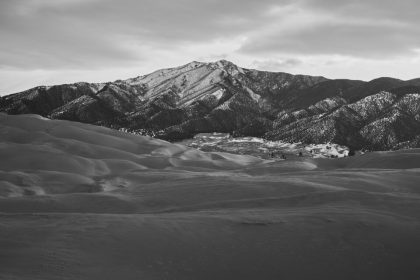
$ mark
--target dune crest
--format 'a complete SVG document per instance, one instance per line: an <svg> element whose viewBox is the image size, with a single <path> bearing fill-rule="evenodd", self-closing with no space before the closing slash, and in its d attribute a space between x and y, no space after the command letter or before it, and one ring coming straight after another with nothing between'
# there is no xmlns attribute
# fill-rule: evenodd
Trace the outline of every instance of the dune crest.
<svg viewBox="0 0 420 280"><path fill-rule="evenodd" d="M181 170L201 170L235 169L248 165L257 164L263 161L252 157L201 152L190 148L145 136L137 136L101 127L72 122L51 120L35 115L23 115L15 116L0 114L0 155L1 179L0 183L1 189L0 196L38 195L80 192L96 192L116 189L106 182L117 181L127 173L151 169L156 170L174 169Z"/></svg>

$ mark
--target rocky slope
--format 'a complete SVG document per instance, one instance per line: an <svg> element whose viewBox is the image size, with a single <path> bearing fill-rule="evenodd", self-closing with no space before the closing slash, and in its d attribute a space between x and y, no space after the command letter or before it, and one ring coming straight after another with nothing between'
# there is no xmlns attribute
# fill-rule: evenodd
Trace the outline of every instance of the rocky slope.
<svg viewBox="0 0 420 280"><path fill-rule="evenodd" d="M420 80L405 81L389 78L381 78L367 82L351 80L330 80L320 77L267 72L241 68L230 62L222 60L214 63L193 62L180 67L160 70L144 76L100 84L80 83L47 87L38 87L19 93L3 97L0 101L0 110L9 114L35 113L49 118L70 120L106 126L151 135L168 140L176 140L189 138L199 133L214 132L230 133L234 135L259 136L274 140L315 143L333 142L359 149L363 148L378 150L418 146L420 135Z"/></svg>

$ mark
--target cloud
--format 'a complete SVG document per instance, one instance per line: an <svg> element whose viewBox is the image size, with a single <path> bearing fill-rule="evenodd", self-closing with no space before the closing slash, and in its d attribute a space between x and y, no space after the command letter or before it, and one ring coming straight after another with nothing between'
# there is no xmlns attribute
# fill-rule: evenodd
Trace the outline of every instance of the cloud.
<svg viewBox="0 0 420 280"><path fill-rule="evenodd" d="M312 10L326 12L340 16L343 16L357 18L374 19L378 20L383 19L393 20L399 22L407 22L411 24L415 22L419 22L418 11L420 4L417 0L402 0L398 1L390 0L352 0L348 1L326 0L300 0L300 3L306 8Z"/></svg>
<svg viewBox="0 0 420 280"><path fill-rule="evenodd" d="M252 67L253 67L260 70L271 71L289 71L293 68L303 63L300 59L290 58L289 59L279 60L256 60L252 62Z"/></svg>
<svg viewBox="0 0 420 280"><path fill-rule="evenodd" d="M415 11L420 8L420 3L412 0L393 1L365 0L343 1L323 0L300 0L294 7L287 17L282 19L267 26L260 32L255 32L249 37L247 42L242 46L241 51L248 54L263 54L274 55L279 53L288 54L319 55L343 55L362 58L377 59L386 59L392 57L413 56L420 45L420 31L418 27L420 20Z"/></svg>
<svg viewBox="0 0 420 280"><path fill-rule="evenodd" d="M145 74L155 69L180 65L195 60L210 60L227 59L245 67L255 67L262 70L306 72L323 71L315 75L326 75L338 73L354 77L364 73L370 77L382 75L375 72L384 65L400 65L399 71L395 70L395 77L400 74L403 65L411 65L404 73L420 76L418 61L420 53L420 18L417 14L420 9L420 2L416 0L261 0L77 0L14 0L0 2L0 73L13 73L6 77L20 76L15 79L3 79L1 87L11 90L12 86L26 77L33 80L31 84L78 79L77 71L86 73L85 80L103 80L99 75L114 73L116 80L121 74L134 75ZM365 68L362 72L356 67L363 64ZM341 63L326 63L329 61L338 61ZM369 73L365 69L373 69Z"/></svg>
<svg viewBox="0 0 420 280"><path fill-rule="evenodd" d="M314 55L346 55L356 57L360 57L380 59L409 55L413 55L420 44L420 29L412 27L388 26L372 24L330 23L321 23L304 29L296 30L292 32L274 32L263 37L258 35L250 39L240 50L249 53L260 53L273 54L280 53Z"/></svg>
<svg viewBox="0 0 420 280"><path fill-rule="evenodd" d="M263 26L265 12L279 1L272 0L256 1L188 0L169 1L155 0L124 0L120 1L102 0L77 1L61 0L16 0L16 1L0 1L0 33L2 40L0 47L0 67L35 68L85 67L108 66L115 63L128 64L133 61L140 63L150 49L156 49L176 51L186 45L208 42L218 39L231 39L253 26Z"/></svg>
<svg viewBox="0 0 420 280"><path fill-rule="evenodd" d="M327 0L229 0L179 0L175 1L161 0L64 0L16 0L0 2L0 67L11 67L24 69L85 68L109 67L116 64L130 66L141 63L150 58L150 54L157 50L171 52L175 55L187 47L221 41L248 39L239 46L239 52L252 56L271 55L271 60L288 55L344 55L357 57L378 58L385 56L397 56L412 55L413 50L420 47L420 31L417 27L420 22L417 11L420 6L417 0L351 0L347 1ZM229 55L224 52L219 54L211 51L212 56ZM200 57L211 56L203 53Z"/></svg>

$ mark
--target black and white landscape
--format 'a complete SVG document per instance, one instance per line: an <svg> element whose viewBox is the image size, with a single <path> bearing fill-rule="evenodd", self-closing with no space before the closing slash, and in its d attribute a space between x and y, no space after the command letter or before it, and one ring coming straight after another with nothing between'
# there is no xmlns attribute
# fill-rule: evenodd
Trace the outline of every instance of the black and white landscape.
<svg viewBox="0 0 420 280"><path fill-rule="evenodd" d="M311 159L305 158L274 161L265 161L251 156L203 152L144 136L138 136L101 127L65 121L49 120L36 115L9 116L0 115L1 130L0 233L0 276L4 279L287 279L415 279L419 277L419 215L420 149L374 153L340 159Z"/></svg>
<svg viewBox="0 0 420 280"><path fill-rule="evenodd" d="M420 79L404 81L391 78L381 78L366 82L355 80L331 80L326 78L275 72L266 72L241 68L228 61L222 60L212 63L193 62L180 67L159 70L150 74L130 79L98 84L80 83L52 86L41 86L19 93L3 97L0 101L0 110L10 114L35 114L54 119L62 119L107 126L117 129L151 135L158 138L172 141L190 138L199 133L222 132L238 136L255 136L275 140L321 144L330 142L348 146L353 149L383 150L420 147Z"/></svg>
<svg viewBox="0 0 420 280"><path fill-rule="evenodd" d="M326 1L318 0L279 1L217 0L150 1L72 0L20 0L0 2L0 280L120 280L292 279L392 279L420 280L420 79L419 4L411 0Z"/></svg>

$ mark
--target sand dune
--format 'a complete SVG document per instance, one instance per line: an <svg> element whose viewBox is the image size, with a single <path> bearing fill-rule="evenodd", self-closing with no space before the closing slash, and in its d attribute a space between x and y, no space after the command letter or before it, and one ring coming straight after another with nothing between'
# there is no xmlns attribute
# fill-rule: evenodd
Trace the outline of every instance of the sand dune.
<svg viewBox="0 0 420 280"><path fill-rule="evenodd" d="M337 159L303 159L280 161L265 161L253 157L220 153L207 153L147 137L141 137L99 127L63 121L52 121L33 115L8 116L0 114L0 279L291 279L420 279L420 150L371 153L356 157Z"/></svg>

